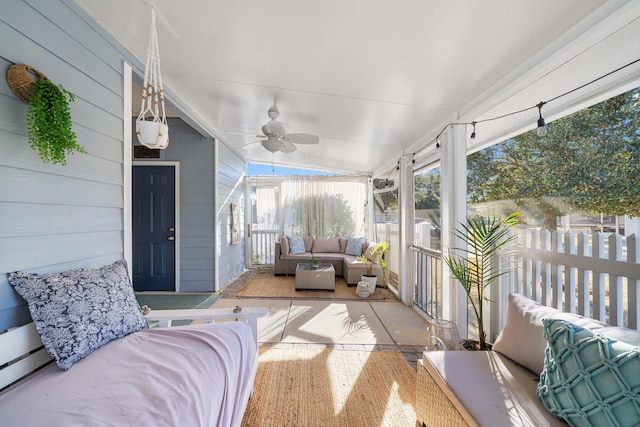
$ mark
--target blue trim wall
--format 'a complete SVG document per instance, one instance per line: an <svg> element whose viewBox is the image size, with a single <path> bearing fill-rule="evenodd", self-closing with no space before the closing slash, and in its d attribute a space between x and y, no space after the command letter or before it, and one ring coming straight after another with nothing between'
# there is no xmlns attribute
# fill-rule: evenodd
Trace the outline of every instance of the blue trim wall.
<svg viewBox="0 0 640 427"><path fill-rule="evenodd" d="M0 69L4 77L11 63L24 63L35 67L55 83L62 85L77 97L71 106L73 126L79 144L86 148L87 154L69 155L67 166L44 164L28 145L26 123L27 105L16 98L4 78L0 79L0 333L10 327L26 323L31 320L23 301L8 283L7 273L18 270L49 272L81 267L89 269L123 258L123 62L125 55L91 25L78 8L61 1L12 0L3 2L0 17Z"/></svg>

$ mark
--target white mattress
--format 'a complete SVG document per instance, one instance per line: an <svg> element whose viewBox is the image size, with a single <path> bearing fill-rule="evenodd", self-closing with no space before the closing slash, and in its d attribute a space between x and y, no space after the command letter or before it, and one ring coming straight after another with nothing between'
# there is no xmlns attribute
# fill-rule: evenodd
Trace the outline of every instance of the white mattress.
<svg viewBox="0 0 640 427"><path fill-rule="evenodd" d="M223 426L239 426L257 369L257 348L249 326L243 322L226 322L220 323L144 330L112 342L77 363L68 371L62 371L55 365L50 365L2 393L0 397L0 425L5 426Z"/></svg>

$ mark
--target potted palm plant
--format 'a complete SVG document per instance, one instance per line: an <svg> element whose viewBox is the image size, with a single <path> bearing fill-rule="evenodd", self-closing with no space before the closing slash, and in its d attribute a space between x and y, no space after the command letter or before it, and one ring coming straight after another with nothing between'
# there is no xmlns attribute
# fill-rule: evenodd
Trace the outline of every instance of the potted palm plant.
<svg viewBox="0 0 640 427"><path fill-rule="evenodd" d="M498 263L492 262L492 257L509 245L518 237L514 234L510 233L510 229L520 223L520 213L516 212L502 218L495 214L488 217L481 217L477 219L470 218L453 231L454 235L460 238L463 243L463 248L453 248L461 255L452 255L451 251L443 259L454 277L460 282L464 289L477 321L479 339L472 349L486 350L490 347L486 342L486 334L484 330L484 314L483 303L490 300L485 297L485 290L492 282L509 271L509 269L500 269Z"/></svg>
<svg viewBox="0 0 640 427"><path fill-rule="evenodd" d="M371 249L369 256L363 255L359 256L358 260L363 263L363 266L366 272L365 274L361 275L361 280L369 283L370 293L375 291L377 280L377 276L371 272L376 261L380 264L383 274L383 284L386 284L388 273L388 266L383 256L389 251L389 242L383 241L375 244Z"/></svg>

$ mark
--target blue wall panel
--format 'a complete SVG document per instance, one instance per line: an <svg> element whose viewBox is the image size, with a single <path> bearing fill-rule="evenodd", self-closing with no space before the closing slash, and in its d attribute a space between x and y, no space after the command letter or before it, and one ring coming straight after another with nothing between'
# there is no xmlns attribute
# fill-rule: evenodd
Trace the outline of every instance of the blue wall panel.
<svg viewBox="0 0 640 427"><path fill-rule="evenodd" d="M7 273L13 271L55 272L73 268L98 267L123 257L123 120L122 116L123 94L122 63L126 56L112 40L106 40L102 32L93 29L84 13L73 4L62 1L13 0L3 2L0 17L0 72L4 76L11 63L25 63L35 67L53 81L75 94L77 100L71 104L73 128L77 135L78 143L86 148L87 154L77 153L69 157L67 166L44 164L28 145L26 127L26 105L15 97L4 78L0 79L0 332L30 320L23 302L7 282Z"/></svg>

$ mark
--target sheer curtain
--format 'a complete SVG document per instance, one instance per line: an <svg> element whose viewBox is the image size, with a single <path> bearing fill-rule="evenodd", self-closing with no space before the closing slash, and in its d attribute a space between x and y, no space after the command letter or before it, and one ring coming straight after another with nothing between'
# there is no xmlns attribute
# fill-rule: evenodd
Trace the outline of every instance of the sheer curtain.
<svg viewBox="0 0 640 427"><path fill-rule="evenodd" d="M367 199L366 188L367 177L289 177L282 181L280 197L281 214L280 223L280 230L283 235L305 236L309 235L318 238L343 237L360 236L365 234L365 225L366 203Z"/></svg>

